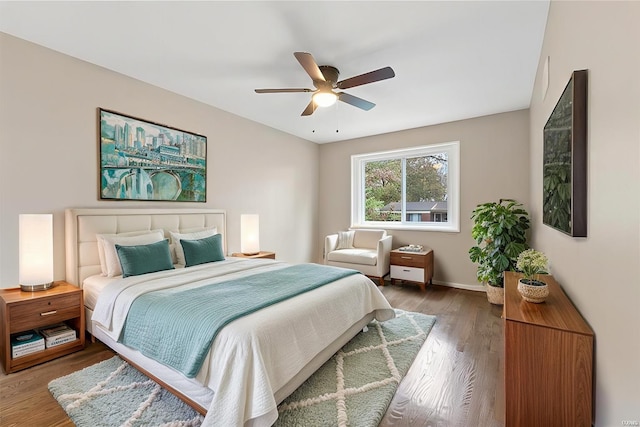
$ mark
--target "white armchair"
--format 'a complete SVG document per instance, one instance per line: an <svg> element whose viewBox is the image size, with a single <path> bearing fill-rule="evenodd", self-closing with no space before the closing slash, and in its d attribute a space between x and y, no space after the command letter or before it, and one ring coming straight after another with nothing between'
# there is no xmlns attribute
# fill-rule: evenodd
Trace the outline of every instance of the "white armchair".
<svg viewBox="0 0 640 427"><path fill-rule="evenodd" d="M385 230L357 229L326 236L324 248L324 261L326 265L355 269L372 278L377 279L380 286L384 285L384 277L390 270L390 254L392 247L392 236L387 234Z"/></svg>

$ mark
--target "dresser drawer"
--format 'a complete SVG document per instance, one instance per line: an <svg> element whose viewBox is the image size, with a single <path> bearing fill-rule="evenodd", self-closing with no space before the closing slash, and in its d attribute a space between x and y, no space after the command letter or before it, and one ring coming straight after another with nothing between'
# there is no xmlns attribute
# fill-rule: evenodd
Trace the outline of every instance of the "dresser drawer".
<svg viewBox="0 0 640 427"><path fill-rule="evenodd" d="M62 295L23 301L9 306L9 320L11 333L24 331L30 329L46 326L76 317L79 317L82 309L81 292L75 292Z"/></svg>
<svg viewBox="0 0 640 427"><path fill-rule="evenodd" d="M425 282L425 271L423 268L409 267L405 266L391 265L391 269L390 274L391 279L397 279L416 282Z"/></svg>
<svg viewBox="0 0 640 427"><path fill-rule="evenodd" d="M421 268L425 267L425 262L426 258L424 254L417 254L402 252L404 253L398 253L392 252L391 254L390 263L396 265Z"/></svg>

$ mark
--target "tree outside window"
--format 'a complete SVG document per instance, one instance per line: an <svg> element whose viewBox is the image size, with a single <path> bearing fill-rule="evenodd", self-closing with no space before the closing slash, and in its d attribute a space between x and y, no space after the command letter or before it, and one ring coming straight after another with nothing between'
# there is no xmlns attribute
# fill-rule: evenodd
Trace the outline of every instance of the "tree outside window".
<svg viewBox="0 0 640 427"><path fill-rule="evenodd" d="M457 227L457 211L452 216L452 209L457 209L457 170L459 145L457 142L435 146L428 146L390 152L353 156L352 160L353 194L353 209L354 225L374 225L378 223L400 226L407 224L424 227L435 224L452 228ZM455 167L454 179L451 181L452 163ZM452 191L456 201L452 202Z"/></svg>

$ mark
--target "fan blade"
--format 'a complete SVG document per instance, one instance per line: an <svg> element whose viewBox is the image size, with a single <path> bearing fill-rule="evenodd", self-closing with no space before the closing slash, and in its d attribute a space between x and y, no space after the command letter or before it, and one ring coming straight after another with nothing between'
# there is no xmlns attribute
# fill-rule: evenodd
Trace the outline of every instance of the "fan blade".
<svg viewBox="0 0 640 427"><path fill-rule="evenodd" d="M302 113L301 116L307 116L312 115L316 108L317 108L312 98L311 102L310 102Z"/></svg>
<svg viewBox="0 0 640 427"><path fill-rule="evenodd" d="M386 67L374 71L353 77L343 80L337 83L336 87L340 89L345 89L375 82L395 77L395 73L391 67Z"/></svg>
<svg viewBox="0 0 640 427"><path fill-rule="evenodd" d="M313 92L313 90L312 89L302 88L286 88L284 89L255 89L256 94L257 93L289 93L308 92Z"/></svg>
<svg viewBox="0 0 640 427"><path fill-rule="evenodd" d="M339 100L359 108L367 111L372 109L376 104L370 102L358 97L342 92L338 93Z"/></svg>
<svg viewBox="0 0 640 427"><path fill-rule="evenodd" d="M294 52L294 55L299 62L313 81L326 81L316 62L311 54L306 52Z"/></svg>

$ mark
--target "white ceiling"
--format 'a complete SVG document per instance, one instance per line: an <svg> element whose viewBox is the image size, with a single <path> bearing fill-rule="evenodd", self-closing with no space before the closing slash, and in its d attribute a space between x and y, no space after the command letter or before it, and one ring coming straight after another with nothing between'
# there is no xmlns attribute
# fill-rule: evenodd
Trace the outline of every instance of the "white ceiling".
<svg viewBox="0 0 640 427"><path fill-rule="evenodd" d="M317 143L325 143L528 108L541 49L549 1L388 1L210 2L0 2L0 31L19 37L197 100L249 119ZM310 100L310 93L256 94L254 88L313 87L310 79L293 55L295 51L311 52L319 65L332 65L340 70L340 80L390 65L396 73L396 78L344 90L348 93L378 104L371 111L364 111L342 102L305 117L299 116Z"/></svg>

